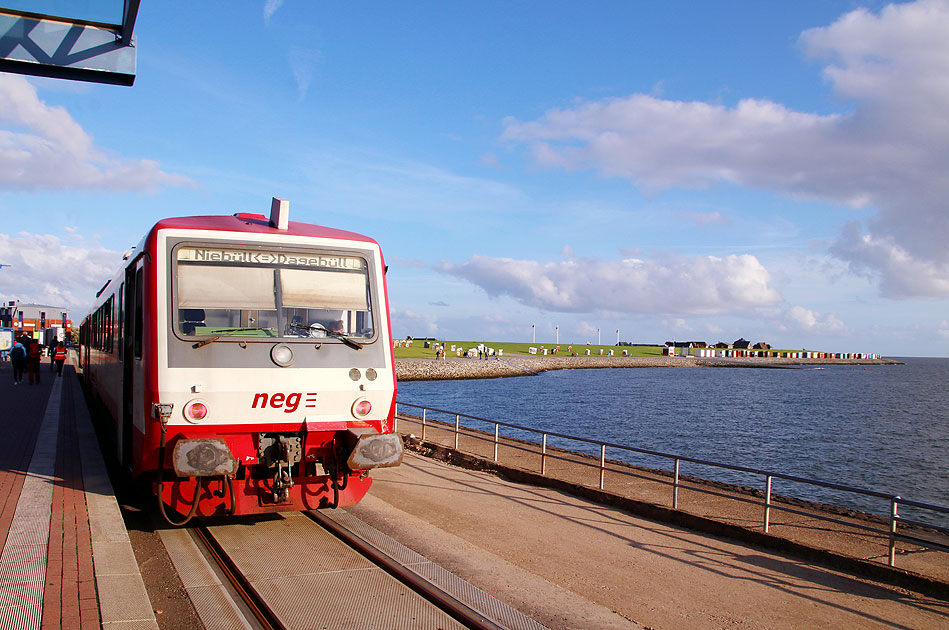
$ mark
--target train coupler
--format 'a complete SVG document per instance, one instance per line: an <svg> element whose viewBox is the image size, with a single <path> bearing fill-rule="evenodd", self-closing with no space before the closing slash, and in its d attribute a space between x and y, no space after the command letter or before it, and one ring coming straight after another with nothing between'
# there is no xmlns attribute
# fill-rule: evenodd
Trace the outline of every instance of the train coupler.
<svg viewBox="0 0 949 630"><path fill-rule="evenodd" d="M298 437L288 437L284 435L275 435L271 436L261 436L259 449L262 457L268 464L276 468L273 480L273 500L275 504L281 504L290 501L290 491L294 484L292 476L292 465L300 461L302 440Z"/></svg>
<svg viewBox="0 0 949 630"><path fill-rule="evenodd" d="M290 490L293 486L293 481L290 470L290 465L284 462L278 462L277 469L273 482L273 500L275 504L285 503L290 500Z"/></svg>

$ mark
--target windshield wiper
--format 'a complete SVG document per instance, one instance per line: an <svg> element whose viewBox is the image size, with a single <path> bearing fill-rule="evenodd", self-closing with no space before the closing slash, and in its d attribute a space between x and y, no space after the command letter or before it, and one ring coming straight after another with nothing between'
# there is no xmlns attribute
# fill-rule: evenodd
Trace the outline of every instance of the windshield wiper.
<svg viewBox="0 0 949 630"><path fill-rule="evenodd" d="M294 323L290 323L288 327L296 329L311 331L316 330L321 331L332 337L340 340L347 346L356 350L361 350L363 346L342 333L330 330L326 328L322 324L316 323L306 326Z"/></svg>
<svg viewBox="0 0 949 630"><path fill-rule="evenodd" d="M256 332L262 330L266 330L268 329L252 328L226 328L224 329L219 329L211 331L213 333L220 333L213 337L208 338L193 344L193 348L197 349L210 344L218 340L222 337L241 332Z"/></svg>

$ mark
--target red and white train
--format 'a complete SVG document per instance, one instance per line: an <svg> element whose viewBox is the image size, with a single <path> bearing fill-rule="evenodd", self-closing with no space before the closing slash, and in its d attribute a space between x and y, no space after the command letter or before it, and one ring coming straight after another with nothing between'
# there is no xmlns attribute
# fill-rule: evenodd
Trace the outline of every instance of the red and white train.
<svg viewBox="0 0 949 630"><path fill-rule="evenodd" d="M123 265L98 293L96 303L80 328L80 361L88 387L101 399L114 421L117 457L133 477L151 481L163 516L166 504L187 517L238 514L343 506L358 503L370 487L369 469L400 464L403 444L392 431L396 389L383 258L378 244L367 236L288 220L288 202L274 198L270 216L237 213L233 216L168 218L158 222L124 258Z"/></svg>

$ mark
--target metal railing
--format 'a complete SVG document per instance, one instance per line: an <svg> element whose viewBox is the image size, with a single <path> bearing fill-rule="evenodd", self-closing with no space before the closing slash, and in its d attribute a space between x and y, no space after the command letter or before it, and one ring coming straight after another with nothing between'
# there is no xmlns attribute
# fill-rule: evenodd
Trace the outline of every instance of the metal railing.
<svg viewBox="0 0 949 630"><path fill-rule="evenodd" d="M453 423L436 420L440 428L454 433L454 449L459 451L459 439L462 434L478 441L493 441L493 462L499 462L499 447L502 443L501 427L540 436L540 474L546 477L548 459L555 459L598 468L598 488L604 491L606 472L641 478L672 486L672 507L679 510L679 492L680 488L761 506L763 510L762 524L764 533L769 533L772 509L817 519L883 535L888 538L888 564L895 567L896 543L900 541L927 548L949 551L949 528L900 516L900 505L941 514L949 514L949 507L905 499L900 496L836 483L678 455L548 431L409 403L396 402L394 431L398 432L399 419L421 424L421 440L425 441L426 428L430 426L429 412L455 417ZM886 530L859 522L843 520L814 511L806 511L773 502L772 484L776 479L889 501L889 512L886 516L875 515L888 525ZM754 475L763 478L765 488L763 500L718 491L693 484L683 483L680 472L682 462ZM660 458L672 462L672 481L626 469L607 466L607 448ZM561 454L548 453L548 437L599 447L598 465L591 463L593 455L561 448ZM943 538L936 540L899 532L899 524L937 531ZM517 438L509 437L502 442L505 448L536 453L537 442L521 441ZM493 439L488 432L461 425L461 417L494 427ZM399 416L399 407L407 407L421 410L421 416ZM589 459L569 458L569 454L586 455Z"/></svg>

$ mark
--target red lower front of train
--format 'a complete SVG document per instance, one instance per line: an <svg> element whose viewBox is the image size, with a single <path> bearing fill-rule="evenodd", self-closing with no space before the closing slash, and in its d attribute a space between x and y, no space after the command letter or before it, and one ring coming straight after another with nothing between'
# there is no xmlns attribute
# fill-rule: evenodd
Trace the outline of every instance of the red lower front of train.
<svg viewBox="0 0 949 630"><path fill-rule="evenodd" d="M351 426L341 423L337 430L312 430L249 432L231 434L184 431L171 435L171 427L166 428L158 446L153 491L158 496L163 513L166 506L187 518L194 516L226 516L340 507L357 504L368 491L372 481L368 474L372 468L395 466L401 464L402 444L398 435L390 433L382 434L372 425ZM169 522L179 517L165 516Z"/></svg>
<svg viewBox="0 0 949 630"><path fill-rule="evenodd" d="M327 476L296 477L287 494L278 501L274 499L275 485L272 480L261 479L227 480L223 478L200 478L165 480L162 484L161 498L164 504L180 515L193 514L197 516L229 516L350 506L358 503L368 491L372 482L371 477L363 477L361 472L338 476L335 483ZM197 508L193 511L195 492L200 482Z"/></svg>

